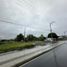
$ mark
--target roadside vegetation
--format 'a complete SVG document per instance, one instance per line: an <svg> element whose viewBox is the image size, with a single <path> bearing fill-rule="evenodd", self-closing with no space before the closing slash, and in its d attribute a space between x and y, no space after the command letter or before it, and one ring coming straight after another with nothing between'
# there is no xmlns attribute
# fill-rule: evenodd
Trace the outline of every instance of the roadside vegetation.
<svg viewBox="0 0 67 67"><path fill-rule="evenodd" d="M18 34L20 35L17 35L15 39L8 40L4 39L6 40L0 40L0 53L8 52L9 51L19 50L35 47L33 46L42 45L40 46L45 45L45 42L44 42L46 38L46 37L43 36L45 35L39 35L41 36L37 37L31 34L27 35L27 37L26 37L22 34ZM52 33L48 34L48 38L49 38L53 37L57 39L58 37L59 36L55 35L55 33L50 34Z"/></svg>
<svg viewBox="0 0 67 67"><path fill-rule="evenodd" d="M40 44L43 40L44 42L45 37L42 35L38 37L38 38L31 34L26 37L25 38L23 34L18 34L20 35L17 35L15 39L11 40L1 40L0 43L0 53L8 52L8 51L21 50L31 48L37 45L39 45L39 41L41 41ZM35 43L36 43L36 44L35 45Z"/></svg>
<svg viewBox="0 0 67 67"><path fill-rule="evenodd" d="M0 53L11 51L16 50L21 50L26 48L30 48L34 47L33 42L18 42L12 41L10 42L5 42L1 43L0 48Z"/></svg>

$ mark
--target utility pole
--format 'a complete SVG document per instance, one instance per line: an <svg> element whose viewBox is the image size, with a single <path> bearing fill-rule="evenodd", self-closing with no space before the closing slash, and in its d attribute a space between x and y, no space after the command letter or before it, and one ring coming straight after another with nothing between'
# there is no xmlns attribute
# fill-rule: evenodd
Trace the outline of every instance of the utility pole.
<svg viewBox="0 0 67 67"><path fill-rule="evenodd" d="M64 31L64 36L66 36L66 33L67 31Z"/></svg>
<svg viewBox="0 0 67 67"><path fill-rule="evenodd" d="M64 32L64 36L63 34L64 39L67 39L67 37L66 33L67 31L65 31Z"/></svg>
<svg viewBox="0 0 67 67"><path fill-rule="evenodd" d="M56 22L52 21L50 24L50 34L51 32L52 33L52 24ZM53 42L53 38L52 34L51 34L51 38Z"/></svg>
<svg viewBox="0 0 67 67"><path fill-rule="evenodd" d="M50 33L52 33L52 24L55 23L54 21L50 23Z"/></svg>
<svg viewBox="0 0 67 67"><path fill-rule="evenodd" d="M24 26L24 40L25 42L26 30L26 26Z"/></svg>

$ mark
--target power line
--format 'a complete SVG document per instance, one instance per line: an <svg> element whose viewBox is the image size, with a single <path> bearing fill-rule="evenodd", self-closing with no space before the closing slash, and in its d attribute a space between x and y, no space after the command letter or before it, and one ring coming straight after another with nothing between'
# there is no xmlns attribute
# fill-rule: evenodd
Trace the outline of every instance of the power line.
<svg viewBox="0 0 67 67"><path fill-rule="evenodd" d="M10 21L4 20L3 21L1 17L0 20L0 21L6 23L13 24L19 26L23 27L22 26L25 28L25 27L28 28L33 29L35 27L31 27L27 25L18 24ZM5 19L6 19L6 18L5 17Z"/></svg>
<svg viewBox="0 0 67 67"><path fill-rule="evenodd" d="M4 20L3 21L1 17L0 20L0 21L6 23L12 24L17 26L21 26L22 27L23 25L25 31L25 27L26 29L29 28L30 28L30 30L34 29L33 31L36 32L34 31L38 32L42 32L44 31L39 31L35 30L34 27L31 27L27 25L18 24L10 21ZM6 17L5 19L7 19Z"/></svg>
<svg viewBox="0 0 67 67"><path fill-rule="evenodd" d="M1 22L13 24L19 26L26 26L24 25L23 25L12 22L4 20L2 20L0 19Z"/></svg>
<svg viewBox="0 0 67 67"><path fill-rule="evenodd" d="M3 20L0 19L0 21L7 23L13 24L19 26L23 27L22 26L27 28L34 29L32 28L37 29L35 27L31 27L27 25L18 24L14 22ZM16 0L19 2L17 4L22 8L21 4L23 4L23 2L28 3L24 0L23 1L19 0L21 1ZM32 7L29 3L27 4L30 5ZM6 19L5 17L4 19ZM37 26L36 25L36 27L37 27ZM41 32L41 31L40 30L40 32Z"/></svg>
<svg viewBox="0 0 67 67"><path fill-rule="evenodd" d="M26 30L27 26L19 24L12 22L4 20L2 20L0 19L1 22L12 24L19 26L24 26L24 37L26 34ZM29 28L30 28L30 27L29 26Z"/></svg>
<svg viewBox="0 0 67 67"><path fill-rule="evenodd" d="M6 23L13 24L19 26L23 27L21 26L28 28L32 28L32 29L36 27L31 27L28 25L26 25L15 23L16 21L15 22L9 21L8 21L9 20L12 20L12 19L5 18L7 17L2 18L4 17L0 17L0 21ZM6 20L4 19L9 19Z"/></svg>
<svg viewBox="0 0 67 67"><path fill-rule="evenodd" d="M13 24L18 26L22 26L26 27L27 26L23 25L12 22L4 20L1 20L0 18L1 23L2 22ZM25 33L25 28L24 30L24 35Z"/></svg>
<svg viewBox="0 0 67 67"><path fill-rule="evenodd" d="M25 0L18 0L20 1L16 0L19 2L17 3L16 4L21 7L22 10L22 5L24 2L27 3ZM32 28L37 29L34 27L30 27L30 28L34 29ZM28 4L29 5L32 7L34 7L32 5ZM28 7L27 5L26 7ZM41 30L43 29L39 29ZM37 26L36 25L36 27L37 27ZM42 31L40 31L40 32L41 32Z"/></svg>
<svg viewBox="0 0 67 67"><path fill-rule="evenodd" d="M0 21L6 23L13 24L19 26L23 27L22 26L25 28L29 28L32 29L30 28L34 29L33 28L27 25L18 24L10 21L2 20L0 17Z"/></svg>
<svg viewBox="0 0 67 67"><path fill-rule="evenodd" d="M27 28L27 27L31 29L37 29L35 27L31 27L27 25L18 24L13 22L8 22L10 21L6 22L7 23L15 24L16 25L23 26ZM20 1L17 0L16 4L19 5L22 9L21 3L22 5L25 1L26 4L26 1L24 0L23 1L19 0ZM32 6L29 4L28 4L28 5ZM3 22L5 22L4 20ZM18 2L18 3L17 4L17 2ZM36 25L36 27L37 27L37 26Z"/></svg>
<svg viewBox="0 0 67 67"><path fill-rule="evenodd" d="M28 28L26 27L31 28L33 29L35 27L31 27L27 25L17 24L17 23L5 20L3 20L8 18L4 18L0 17L0 21L6 23L13 24L19 26L23 27L21 26Z"/></svg>
<svg viewBox="0 0 67 67"><path fill-rule="evenodd" d="M22 4L26 3L27 4L26 7L29 7L30 6L31 9L33 6L32 6L31 1L28 0L28 1L25 1L25 0L19 0L19 1L17 0L19 2L16 4L19 5L21 7ZM30 5L28 6L28 5ZM30 2L30 3L29 2Z"/></svg>

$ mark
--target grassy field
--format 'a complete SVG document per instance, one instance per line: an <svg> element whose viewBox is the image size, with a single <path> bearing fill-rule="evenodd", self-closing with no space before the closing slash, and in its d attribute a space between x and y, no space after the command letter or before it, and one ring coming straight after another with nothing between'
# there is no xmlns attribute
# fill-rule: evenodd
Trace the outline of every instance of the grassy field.
<svg viewBox="0 0 67 67"><path fill-rule="evenodd" d="M16 42L12 41L14 42L5 42L1 44L0 45L0 53L2 53L15 50L21 50L25 48L29 48L34 47L33 42Z"/></svg>

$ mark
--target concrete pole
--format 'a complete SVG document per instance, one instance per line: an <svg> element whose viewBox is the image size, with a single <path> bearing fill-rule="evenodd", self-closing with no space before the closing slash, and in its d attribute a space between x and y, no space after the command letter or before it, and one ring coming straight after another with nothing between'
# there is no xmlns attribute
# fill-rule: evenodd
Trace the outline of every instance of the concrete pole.
<svg viewBox="0 0 67 67"><path fill-rule="evenodd" d="M52 24L55 23L54 21L50 23L50 33L52 33ZM53 36L51 34L51 38L53 42Z"/></svg>
<svg viewBox="0 0 67 67"><path fill-rule="evenodd" d="M26 26L24 26L24 40L25 42L26 30Z"/></svg>

